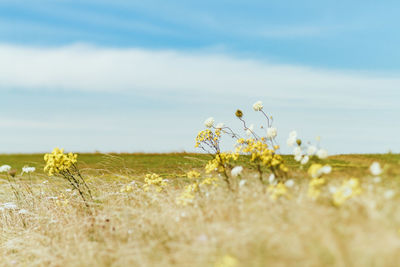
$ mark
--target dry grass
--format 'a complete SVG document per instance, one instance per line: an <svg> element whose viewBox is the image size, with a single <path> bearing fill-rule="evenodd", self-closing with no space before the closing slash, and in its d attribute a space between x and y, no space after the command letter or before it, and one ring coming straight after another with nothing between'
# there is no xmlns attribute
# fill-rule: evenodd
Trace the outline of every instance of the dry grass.
<svg viewBox="0 0 400 267"><path fill-rule="evenodd" d="M328 189L317 202L307 198L307 178L295 172L296 184L290 190L291 198L272 201L259 182L251 173L247 173L248 182L235 193L228 192L221 181L221 186L209 189L208 193L197 197L192 205L178 206L175 201L185 183L185 178L172 178L166 191L159 193L145 193L140 187L141 176L128 166L116 168L115 173L105 165L101 170L86 170L90 185L95 190L96 199L87 210L74 192L66 192L68 186L58 179L50 179L39 173L35 174L32 180L18 178L18 186L25 195L20 202L16 201L7 182L0 184L0 203L13 201L19 208L15 210L7 209L0 212L0 224L2 229L0 239L0 266L211 266L229 257L234 258L238 266L397 266L400 261L400 219L399 192L391 199L384 199L385 190L399 188L397 157L387 171L391 175L383 178L382 183L374 184L365 169L373 158L367 157L353 161L359 167L351 174L361 178L363 193L340 207L332 206ZM339 184L346 172L339 169L330 176L330 184ZM139 186L129 193L121 193L120 188L133 180L138 180ZM49 198L62 195L70 202L65 205ZM338 163L352 161L346 155L330 159ZM18 209L27 209L29 214L19 214Z"/></svg>

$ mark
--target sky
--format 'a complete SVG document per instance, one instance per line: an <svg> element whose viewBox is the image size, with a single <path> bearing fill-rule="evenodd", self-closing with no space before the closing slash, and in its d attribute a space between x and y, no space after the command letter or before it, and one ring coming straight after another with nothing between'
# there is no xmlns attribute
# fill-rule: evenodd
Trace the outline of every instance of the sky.
<svg viewBox="0 0 400 267"><path fill-rule="evenodd" d="M241 123L233 116L237 108L243 109L248 124L254 124L260 135L264 130L259 127L266 122L260 114L252 110L253 103L259 100L263 101L265 113L274 116L274 125L278 130L278 140L284 153L291 152L285 142L290 131L295 129L304 141L314 142L316 136L321 136L321 145L332 154L345 153L371 153L400 152L400 124L396 122L400 114L400 37L398 33L400 1L263 1L259 0L215 1L171 1L149 0L145 1L59 0L0 0L0 153L21 153L46 152L57 146L75 152L195 152L194 139L198 131L204 128L203 121L211 116L242 134ZM224 149L232 149L233 141L226 137Z"/></svg>

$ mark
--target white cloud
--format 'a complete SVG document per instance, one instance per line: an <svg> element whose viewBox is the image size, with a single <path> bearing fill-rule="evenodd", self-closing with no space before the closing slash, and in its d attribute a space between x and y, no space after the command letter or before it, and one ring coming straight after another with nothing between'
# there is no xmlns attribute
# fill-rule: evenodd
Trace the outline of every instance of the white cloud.
<svg viewBox="0 0 400 267"><path fill-rule="evenodd" d="M120 92L132 91L152 94L160 92L187 92L202 94L206 93L238 95L253 95L260 98L303 99L307 100L336 102L336 104L368 107L372 102L380 107L394 105L393 101L379 103L379 99L390 99L399 94L400 78L386 77L372 73L362 73L326 70L307 67L276 64L254 60L242 59L219 54L194 53L174 51L156 51L140 49L121 49L105 48L83 45L75 45L53 48L0 45L0 90L14 88L32 90L62 90Z"/></svg>

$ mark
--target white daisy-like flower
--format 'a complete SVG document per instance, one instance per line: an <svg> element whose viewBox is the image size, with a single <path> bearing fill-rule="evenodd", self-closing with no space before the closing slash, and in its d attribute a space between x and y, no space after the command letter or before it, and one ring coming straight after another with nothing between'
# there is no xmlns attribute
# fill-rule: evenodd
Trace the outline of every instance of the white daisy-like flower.
<svg viewBox="0 0 400 267"><path fill-rule="evenodd" d="M295 156L300 155L302 155L302 151L301 147L298 146L293 149L293 153Z"/></svg>
<svg viewBox="0 0 400 267"><path fill-rule="evenodd" d="M395 191L393 190L387 190L384 194L384 198L386 199L390 199L394 197L395 193Z"/></svg>
<svg viewBox="0 0 400 267"><path fill-rule="evenodd" d="M224 128L225 124L223 123L218 123L215 128L220 129Z"/></svg>
<svg viewBox="0 0 400 267"><path fill-rule="evenodd" d="M242 173L243 169L243 167L241 166L237 166L235 167L231 170L231 174L233 177L237 177L238 176Z"/></svg>
<svg viewBox="0 0 400 267"><path fill-rule="evenodd" d="M305 156L301 159L300 163L303 165L307 164L309 160L309 156Z"/></svg>
<svg viewBox="0 0 400 267"><path fill-rule="evenodd" d="M287 140L287 144L289 147L293 147L296 143L296 139L297 141L296 137L289 137Z"/></svg>
<svg viewBox="0 0 400 267"><path fill-rule="evenodd" d="M251 136L254 131L254 124L252 124L247 128L246 132L247 136Z"/></svg>
<svg viewBox="0 0 400 267"><path fill-rule="evenodd" d="M293 179L290 179L285 182L285 186L289 188L293 187L295 183Z"/></svg>
<svg viewBox="0 0 400 267"><path fill-rule="evenodd" d="M210 128L214 125L215 121L213 117L210 117L204 121L204 125L208 128Z"/></svg>
<svg viewBox="0 0 400 267"><path fill-rule="evenodd" d="M322 167L323 168L320 168L319 172L320 170L321 174L327 174L331 173L332 169L333 168L329 165L326 165Z"/></svg>
<svg viewBox="0 0 400 267"><path fill-rule="evenodd" d="M382 169L379 163L380 162L373 162L370 167L371 168L369 168L372 175L377 176L381 175L382 173Z"/></svg>
<svg viewBox="0 0 400 267"><path fill-rule="evenodd" d="M323 149L319 149L317 152L317 157L321 159L326 159L328 157L328 153L327 150Z"/></svg>
<svg viewBox="0 0 400 267"><path fill-rule="evenodd" d="M28 214L29 212L25 209L20 209L18 212L18 214Z"/></svg>
<svg viewBox="0 0 400 267"><path fill-rule="evenodd" d="M294 161L300 162L302 160L303 156L300 154L296 155L295 155L294 159L296 160Z"/></svg>
<svg viewBox="0 0 400 267"><path fill-rule="evenodd" d="M253 104L253 109L256 111L261 111L263 109L263 105L261 101L258 101Z"/></svg>
<svg viewBox="0 0 400 267"><path fill-rule="evenodd" d="M271 127L267 129L267 138L273 139L274 138L277 136L277 129L273 127Z"/></svg>
<svg viewBox="0 0 400 267"><path fill-rule="evenodd" d="M0 173L3 172L7 172L11 170L11 166L7 165L4 165L0 166Z"/></svg>
<svg viewBox="0 0 400 267"><path fill-rule="evenodd" d="M35 170L35 167L23 167L22 170L22 174L26 173L30 173L35 172L36 168Z"/></svg>
<svg viewBox="0 0 400 267"><path fill-rule="evenodd" d="M307 150L307 154L310 156L314 155L317 151L317 148L315 146L311 145L309 146L308 146Z"/></svg>
<svg viewBox="0 0 400 267"><path fill-rule="evenodd" d="M276 175L272 174L268 177L270 178L268 179L270 184L274 184L276 181L275 180L275 176Z"/></svg>

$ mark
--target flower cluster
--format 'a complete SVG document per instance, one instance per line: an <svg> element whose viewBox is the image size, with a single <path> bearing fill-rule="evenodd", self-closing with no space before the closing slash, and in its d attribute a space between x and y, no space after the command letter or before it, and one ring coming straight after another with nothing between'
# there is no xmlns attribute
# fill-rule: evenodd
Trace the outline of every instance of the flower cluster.
<svg viewBox="0 0 400 267"><path fill-rule="evenodd" d="M316 178L314 179L313 179L309 182L307 195L312 199L316 199L320 196L322 187L325 183L327 181L323 178Z"/></svg>
<svg viewBox="0 0 400 267"><path fill-rule="evenodd" d="M215 158L214 158L207 163L205 167L206 173L209 173L213 171L216 171L220 173L225 173L228 167L229 167L229 163L238 159L239 154L237 153L232 153L222 152L224 153L219 153L215 155Z"/></svg>
<svg viewBox="0 0 400 267"><path fill-rule="evenodd" d="M334 205L339 206L343 204L343 203L357 195L361 194L362 191L359 180L356 178L350 178L352 179L345 180L339 188L332 188L333 197L333 201Z"/></svg>
<svg viewBox="0 0 400 267"><path fill-rule="evenodd" d="M166 180L161 177L157 174L153 173L154 174L148 174L145 176L143 188L144 191L148 191L152 188L153 188L157 191L155 192L161 192L167 185Z"/></svg>
<svg viewBox="0 0 400 267"><path fill-rule="evenodd" d="M267 191L270 195L271 200L275 201L276 200L281 197L285 196L286 198L290 197L288 195L288 190L285 184L280 182L275 184L270 184L267 189Z"/></svg>
<svg viewBox="0 0 400 267"><path fill-rule="evenodd" d="M251 156L250 161L253 163L259 164L270 169L274 172L277 170L280 170L286 173L288 170L284 163L282 156L277 154L274 149L269 149L265 138L261 138L260 140L255 140L254 138L246 139L241 139L237 140L236 152L238 153L240 152L245 154L249 154Z"/></svg>
<svg viewBox="0 0 400 267"><path fill-rule="evenodd" d="M59 174L67 171L70 170L71 166L77 162L77 154L70 153L66 154L64 153L64 149L55 148L50 154L46 154L44 155L44 159L46 163L44 170L50 176L54 174Z"/></svg>

